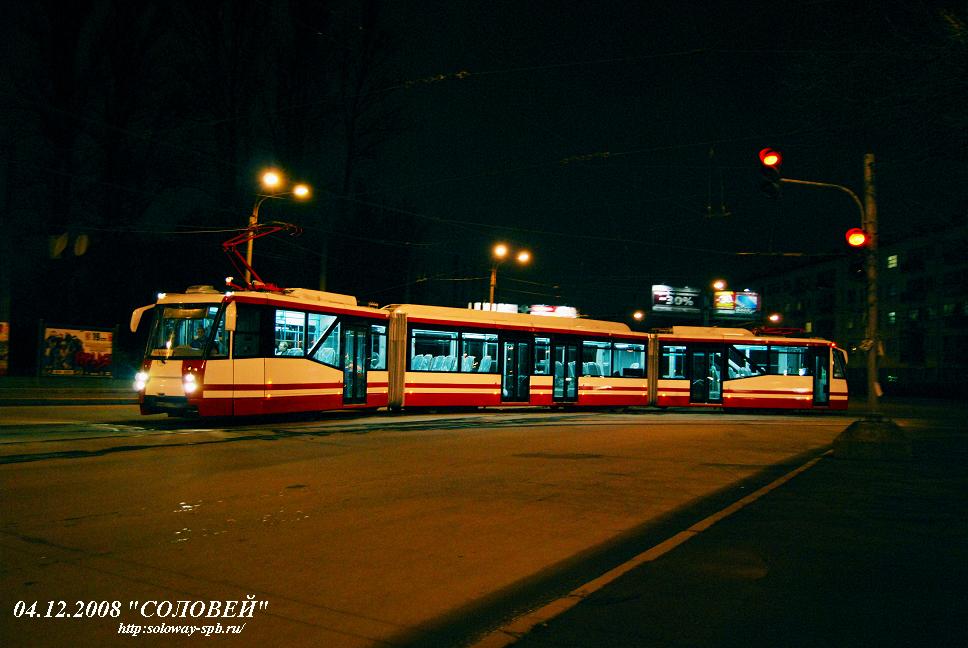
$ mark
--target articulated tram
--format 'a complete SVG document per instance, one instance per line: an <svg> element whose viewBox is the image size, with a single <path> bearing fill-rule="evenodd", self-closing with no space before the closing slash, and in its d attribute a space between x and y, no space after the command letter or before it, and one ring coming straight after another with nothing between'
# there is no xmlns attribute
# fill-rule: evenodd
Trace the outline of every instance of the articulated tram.
<svg viewBox="0 0 968 648"><path fill-rule="evenodd" d="M352 296L304 289L288 289L278 292L244 291L225 293L200 285L179 294L162 294L154 304L133 311L130 330L135 331L146 311L154 312L146 355L136 379L142 414L236 416L346 409L526 406L627 407L631 406L820 409L847 408L846 356L831 341L757 336L743 329L674 326L670 333L639 333L620 323L405 304L376 308L360 306Z"/></svg>

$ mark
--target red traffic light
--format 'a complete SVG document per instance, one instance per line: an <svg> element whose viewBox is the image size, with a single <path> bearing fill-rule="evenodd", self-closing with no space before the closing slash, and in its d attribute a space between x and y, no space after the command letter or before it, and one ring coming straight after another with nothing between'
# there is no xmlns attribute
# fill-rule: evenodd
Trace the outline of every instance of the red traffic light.
<svg viewBox="0 0 968 648"><path fill-rule="evenodd" d="M782 157L779 152L771 148L764 148L759 153L760 162L766 166L776 168L782 163Z"/></svg>
<svg viewBox="0 0 968 648"><path fill-rule="evenodd" d="M868 240L866 232L859 228L852 228L846 232L846 239L848 244L852 247L861 247L867 244Z"/></svg>

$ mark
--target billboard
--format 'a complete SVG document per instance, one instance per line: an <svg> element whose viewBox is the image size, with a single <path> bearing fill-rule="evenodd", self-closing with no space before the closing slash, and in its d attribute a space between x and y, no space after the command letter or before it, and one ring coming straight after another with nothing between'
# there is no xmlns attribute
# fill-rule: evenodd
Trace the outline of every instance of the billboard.
<svg viewBox="0 0 968 648"><path fill-rule="evenodd" d="M98 329L43 326L41 334L39 372L41 376L93 376L110 377L112 373L112 360L114 331L109 329Z"/></svg>
<svg viewBox="0 0 968 648"><path fill-rule="evenodd" d="M533 315L573 318L578 318L578 312L575 307L559 305L560 306L546 305L530 305L528 312Z"/></svg>
<svg viewBox="0 0 968 648"><path fill-rule="evenodd" d="M660 312L692 314L697 316L701 314L702 300L700 289L685 287L673 287L665 285L652 285L652 312Z"/></svg>
<svg viewBox="0 0 968 648"><path fill-rule="evenodd" d="M717 317L742 317L746 318L756 316L760 310L760 297L757 293L746 291L741 292L731 291L714 291L713 314Z"/></svg>
<svg viewBox="0 0 968 648"><path fill-rule="evenodd" d="M4 321L0 321L0 376L6 375L8 370L9 335L9 323Z"/></svg>

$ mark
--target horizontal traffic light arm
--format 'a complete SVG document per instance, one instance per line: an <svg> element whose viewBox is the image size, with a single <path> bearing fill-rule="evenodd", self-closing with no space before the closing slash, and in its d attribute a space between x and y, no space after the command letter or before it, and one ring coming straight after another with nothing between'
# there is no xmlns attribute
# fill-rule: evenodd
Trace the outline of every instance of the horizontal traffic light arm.
<svg viewBox="0 0 968 648"><path fill-rule="evenodd" d="M865 210L858 196L850 189L842 185L831 183L784 178L780 178L780 183L806 185L833 188L837 189L846 193L850 196L858 208L861 216L861 223L864 224L865 220Z"/></svg>

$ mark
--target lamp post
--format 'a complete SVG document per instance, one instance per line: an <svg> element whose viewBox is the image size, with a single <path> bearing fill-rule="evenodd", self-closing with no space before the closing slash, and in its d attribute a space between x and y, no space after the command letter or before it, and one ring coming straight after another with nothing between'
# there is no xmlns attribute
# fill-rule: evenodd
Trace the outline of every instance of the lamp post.
<svg viewBox="0 0 968 648"><path fill-rule="evenodd" d="M489 289L489 310L493 312L494 306L495 292L498 266L512 253L506 244L500 243L495 245L492 251L493 260L491 269ZM526 250L519 250L515 255L515 259L522 265L527 264L531 258L530 252Z"/></svg>
<svg viewBox="0 0 968 648"><path fill-rule="evenodd" d="M262 186L267 193L259 194L251 212L248 223L250 233L246 248L246 262L251 268L253 252L253 238L251 234L258 222L260 206L269 198L280 199L289 196L302 200L310 198L310 187L305 184L295 184L290 191L277 191L284 188L282 175L278 171L268 170L263 173L260 180ZM251 279L251 272L246 270L245 281L247 286Z"/></svg>

